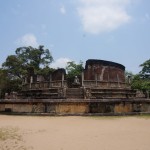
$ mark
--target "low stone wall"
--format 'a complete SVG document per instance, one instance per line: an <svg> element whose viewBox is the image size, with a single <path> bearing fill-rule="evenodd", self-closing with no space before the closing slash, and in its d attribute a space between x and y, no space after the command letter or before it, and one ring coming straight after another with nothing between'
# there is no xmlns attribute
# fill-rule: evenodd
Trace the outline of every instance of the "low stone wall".
<svg viewBox="0 0 150 150"><path fill-rule="evenodd" d="M75 115L82 114L97 114L95 113L104 114L118 114L139 113L150 113L150 100L145 99L137 100L134 99L130 100L123 100L119 99L113 100L106 99L104 100L70 100L72 101L65 100L67 101L57 100L53 101L43 100L39 101L35 100L29 101L30 100L14 101L1 101L0 104L0 112L3 113L29 113L40 113L59 114L71 114Z"/></svg>

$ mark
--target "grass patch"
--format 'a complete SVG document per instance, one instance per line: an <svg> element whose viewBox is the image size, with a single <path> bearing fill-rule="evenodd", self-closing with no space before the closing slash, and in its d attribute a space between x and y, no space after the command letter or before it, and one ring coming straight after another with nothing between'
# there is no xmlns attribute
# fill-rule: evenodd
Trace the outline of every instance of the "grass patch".
<svg viewBox="0 0 150 150"><path fill-rule="evenodd" d="M19 135L18 131L20 130L17 128L7 127L3 127L1 128L0 129L0 140L4 141L5 140L11 139L16 140L21 140L22 139L21 135Z"/></svg>

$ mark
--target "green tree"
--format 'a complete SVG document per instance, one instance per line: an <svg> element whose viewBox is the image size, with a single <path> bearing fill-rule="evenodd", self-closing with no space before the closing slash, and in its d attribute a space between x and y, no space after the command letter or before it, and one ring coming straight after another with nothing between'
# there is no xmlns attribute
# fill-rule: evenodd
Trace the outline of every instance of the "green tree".
<svg viewBox="0 0 150 150"><path fill-rule="evenodd" d="M74 82L75 75L76 77L77 75L80 80L81 78L81 72L82 72L84 68L83 67L83 62L81 61L80 60L79 64L76 64L73 60L72 62L68 62L67 65L66 69L67 71L67 76L68 86L70 86L71 87L73 82Z"/></svg>
<svg viewBox="0 0 150 150"><path fill-rule="evenodd" d="M21 88L21 80L19 78L15 79L17 78L13 79L12 80L9 76L8 71L3 69L0 69L0 98L4 98L5 93L9 93L15 91L19 91Z"/></svg>
<svg viewBox="0 0 150 150"><path fill-rule="evenodd" d="M82 71L83 71L84 67L83 69L83 62L81 61L80 60L79 64L77 64L73 61L69 62L68 61L66 69L68 73L67 77L68 75L68 78L74 78L76 76L80 76Z"/></svg>
<svg viewBox="0 0 150 150"><path fill-rule="evenodd" d="M14 78L22 78L22 74L23 76L26 72L25 71L25 66L23 66L23 64L22 60L21 60L15 55L11 55L7 57L6 60L2 65L3 69L7 70L9 73L8 75L13 79Z"/></svg>
<svg viewBox="0 0 150 150"><path fill-rule="evenodd" d="M139 66L142 67L141 71L139 72L140 73L134 76L132 81L131 84L132 89L136 89L140 90L144 92L147 98L148 97L149 99L150 85L150 59L148 60L147 60Z"/></svg>
<svg viewBox="0 0 150 150"><path fill-rule="evenodd" d="M140 74L145 78L147 78L150 74L150 59L148 60L147 60L139 66L142 67L142 71L141 69Z"/></svg>
<svg viewBox="0 0 150 150"><path fill-rule="evenodd" d="M0 98L3 98L4 96L5 91L6 93L6 89L8 84L8 80L6 71L5 71L1 69L0 70Z"/></svg>
<svg viewBox="0 0 150 150"><path fill-rule="evenodd" d="M142 90L142 80L139 74L135 75L131 83L131 88L134 89Z"/></svg>
<svg viewBox="0 0 150 150"><path fill-rule="evenodd" d="M125 79L126 83L131 83L135 75L130 71L125 71Z"/></svg>
<svg viewBox="0 0 150 150"><path fill-rule="evenodd" d="M49 50L48 49L44 49L44 46L39 46L39 48L34 48L30 46L28 47L21 47L16 49L15 53L16 53L15 55L11 55L7 57L5 62L2 65L2 67L0 71L0 88L2 92L3 93L7 92L9 93L13 91L18 91L21 89L21 85L23 77L28 75L28 71L32 69L29 68L33 68L33 69L35 73L44 75L44 76L48 75L49 72L53 70L54 69L49 68L49 64L53 61L53 58Z"/></svg>
<svg viewBox="0 0 150 150"><path fill-rule="evenodd" d="M49 65L53 60L53 58L49 50L48 49L44 49L44 46L39 46L39 48L34 48L30 46L28 47L21 47L16 49L16 54L19 59L23 62L23 65L27 65L29 67L33 67L33 68L38 70L39 68L43 66L45 67Z"/></svg>
<svg viewBox="0 0 150 150"><path fill-rule="evenodd" d="M47 65L46 67L42 68L39 69L37 73L37 74L41 75L47 80L49 80L49 77L50 73L54 72L56 69L48 67Z"/></svg>
<svg viewBox="0 0 150 150"><path fill-rule="evenodd" d="M3 68L4 68L9 71L9 73L12 77L16 78L20 78L20 79L27 74L28 67L29 68L33 68L36 73L43 68L48 67L48 66L53 60L53 58L49 50L48 49L44 49L44 46L39 46L39 48L34 48L30 46L28 47L21 47L16 49L16 55L11 55L7 57L6 61L2 64Z"/></svg>

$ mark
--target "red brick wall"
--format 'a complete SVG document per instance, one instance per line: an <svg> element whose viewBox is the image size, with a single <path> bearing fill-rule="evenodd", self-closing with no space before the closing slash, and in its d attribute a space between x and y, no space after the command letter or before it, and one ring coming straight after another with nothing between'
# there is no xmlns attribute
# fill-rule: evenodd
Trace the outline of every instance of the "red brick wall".
<svg viewBox="0 0 150 150"><path fill-rule="evenodd" d="M121 82L125 82L124 69L122 69L116 66L107 66L100 64L91 64L93 65L88 65L86 69L84 71L84 80L95 80L97 77L97 80L104 81L119 82L117 81Z"/></svg>

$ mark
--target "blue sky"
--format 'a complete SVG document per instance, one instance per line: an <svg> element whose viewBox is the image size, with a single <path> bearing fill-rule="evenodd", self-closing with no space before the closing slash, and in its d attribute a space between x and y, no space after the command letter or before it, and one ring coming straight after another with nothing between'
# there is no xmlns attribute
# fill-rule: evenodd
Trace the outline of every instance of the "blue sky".
<svg viewBox="0 0 150 150"><path fill-rule="evenodd" d="M134 73L137 73L142 69L138 66L150 57L150 0L75 0L0 0L0 59L0 65L4 62L7 56L14 54L17 47L28 46L38 47L38 45L43 45L50 50L55 61L50 67L65 67L66 61L72 61L79 62L81 59L84 63L88 59L99 59L117 62L122 64L127 68L125 69Z"/></svg>

